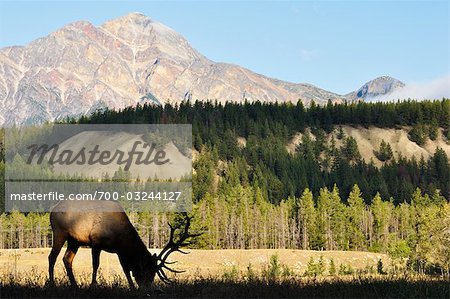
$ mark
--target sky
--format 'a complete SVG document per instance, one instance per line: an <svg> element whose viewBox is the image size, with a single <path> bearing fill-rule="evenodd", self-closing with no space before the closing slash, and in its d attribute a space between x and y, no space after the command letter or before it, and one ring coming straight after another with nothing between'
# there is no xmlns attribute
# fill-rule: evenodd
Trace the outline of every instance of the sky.
<svg viewBox="0 0 450 299"><path fill-rule="evenodd" d="M195 2L151 1L35 1L0 1L0 47L15 45L25 45L35 39L46 35L69 23L79 20L86 20L96 25L131 12L140 12L172 28L181 34L202 54L215 61L237 64L267 76L298 83L310 83L333 92L344 94L359 88L364 83L379 76L388 75L415 86L426 86L440 81L450 89L450 1L316 1L312 2L294 1L199 1Z"/></svg>

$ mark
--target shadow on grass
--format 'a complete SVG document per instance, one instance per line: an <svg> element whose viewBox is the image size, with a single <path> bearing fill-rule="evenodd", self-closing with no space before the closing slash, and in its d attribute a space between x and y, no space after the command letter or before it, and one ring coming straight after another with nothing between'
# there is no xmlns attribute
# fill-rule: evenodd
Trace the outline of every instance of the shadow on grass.
<svg viewBox="0 0 450 299"><path fill-rule="evenodd" d="M160 294L154 293L144 293L138 290L131 290L122 286L103 286L74 288L64 285L54 287L31 285L23 285L11 283L5 284L1 281L0 288L0 298L135 298L142 297L165 298L301 298L450 298L450 282L444 279L418 278L414 279L396 278L381 278L357 278L347 281L338 279L326 280L319 280L311 279L307 281L299 280L291 280L274 283L269 283L259 280L247 282L246 281L228 282L212 279L204 279L193 281L176 283L172 285L158 285L164 293Z"/></svg>

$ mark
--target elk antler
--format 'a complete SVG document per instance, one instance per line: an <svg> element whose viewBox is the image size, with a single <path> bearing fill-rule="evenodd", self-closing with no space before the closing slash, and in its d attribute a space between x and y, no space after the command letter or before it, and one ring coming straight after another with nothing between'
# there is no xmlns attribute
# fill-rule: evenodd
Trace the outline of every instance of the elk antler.
<svg viewBox="0 0 450 299"><path fill-rule="evenodd" d="M193 219L185 214L185 220L184 231L179 235L179 239L175 242L174 239L175 231L183 226L181 225L174 227L169 222L170 232L169 241L159 254L157 258L160 262L157 269L157 274L162 281L166 283L170 283L173 282L169 279L164 271L164 269L174 273L182 273L186 271L175 270L167 266L168 265L176 263L177 262L168 262L167 259L170 254L174 252L179 252L183 254L188 254L188 252L182 251L179 247L191 245L191 242L185 240L190 238L200 236L202 233L194 234L189 234L190 221Z"/></svg>

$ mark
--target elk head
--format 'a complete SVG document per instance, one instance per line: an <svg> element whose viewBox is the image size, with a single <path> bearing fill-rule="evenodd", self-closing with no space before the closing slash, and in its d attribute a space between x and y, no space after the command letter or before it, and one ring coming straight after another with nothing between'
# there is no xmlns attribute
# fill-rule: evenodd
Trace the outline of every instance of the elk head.
<svg viewBox="0 0 450 299"><path fill-rule="evenodd" d="M167 260L170 254L174 252L178 252L184 254L188 254L188 252L183 251L179 248L190 245L191 243L188 239L202 235L201 233L193 234L189 233L189 228L191 223L192 217L185 215L185 223L177 226L174 226L169 223L170 231L169 240L166 245L158 255L155 254L151 255L150 264L149 269L152 271L149 274L151 278L151 281L153 281L156 274L164 283L169 283L174 282L169 279L165 271L168 271L174 273L182 273L186 271L182 271L173 269L168 266L176 263L176 261L170 262ZM175 231L182 229L182 231L178 235L177 240L175 240Z"/></svg>
<svg viewBox="0 0 450 299"><path fill-rule="evenodd" d="M140 289L141 288L150 288L152 285L156 274L157 264L157 258L156 254L152 254L147 251L147 253L139 263L136 269L133 270L133 275Z"/></svg>

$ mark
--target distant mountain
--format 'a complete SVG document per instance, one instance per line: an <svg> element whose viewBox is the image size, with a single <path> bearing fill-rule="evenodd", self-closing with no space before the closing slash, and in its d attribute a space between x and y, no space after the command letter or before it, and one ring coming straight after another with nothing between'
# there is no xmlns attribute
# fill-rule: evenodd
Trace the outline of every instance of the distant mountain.
<svg viewBox="0 0 450 299"><path fill-rule="evenodd" d="M356 92L346 95L341 95L321 89L313 85L292 83L270 78L236 65L211 61L197 51L179 34L170 28L139 13L133 13L110 21L98 27L84 21L69 24L45 37L36 40L25 46L6 47L0 50L0 125L36 123L89 113L97 109L106 107L121 108L138 103L162 103L169 100L173 103L188 99L228 101L257 100L264 102L284 101L297 102L300 98L307 106L313 99L317 104L325 103L329 100L336 101L363 99L378 93L388 92L404 83L391 78L385 82L397 82L389 85L379 78L368 83Z"/></svg>
<svg viewBox="0 0 450 299"><path fill-rule="evenodd" d="M387 76L381 76L364 84L361 88L356 91L350 93L346 95L346 98L350 100L370 100L379 96L389 94L396 90L405 86L404 83L394 78Z"/></svg>

